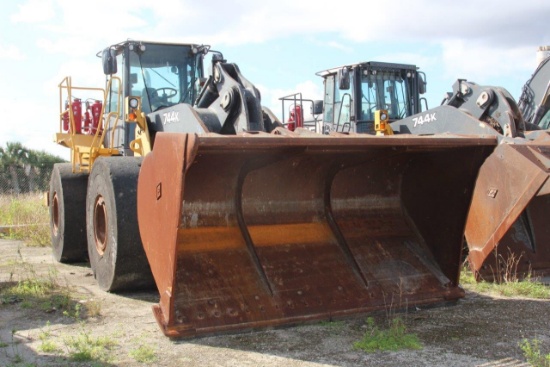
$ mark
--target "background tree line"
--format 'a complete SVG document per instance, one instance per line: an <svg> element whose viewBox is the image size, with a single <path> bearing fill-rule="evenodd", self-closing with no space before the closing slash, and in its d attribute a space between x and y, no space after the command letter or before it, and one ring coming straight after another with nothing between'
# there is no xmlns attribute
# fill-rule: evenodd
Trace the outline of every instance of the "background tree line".
<svg viewBox="0 0 550 367"><path fill-rule="evenodd" d="M64 162L62 158L50 154L43 151L39 151L27 148L18 142L8 142L5 147L0 147L0 194L18 194L39 191L45 191L49 190L49 182L52 169L55 163Z"/></svg>

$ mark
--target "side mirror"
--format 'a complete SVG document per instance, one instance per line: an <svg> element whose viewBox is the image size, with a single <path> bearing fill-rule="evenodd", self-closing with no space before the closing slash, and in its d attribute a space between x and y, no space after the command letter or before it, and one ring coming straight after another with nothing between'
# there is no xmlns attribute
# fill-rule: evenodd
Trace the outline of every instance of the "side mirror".
<svg viewBox="0 0 550 367"><path fill-rule="evenodd" d="M312 115L318 115L323 113L323 101L321 100L315 100L314 102L313 100L312 110L312 112L311 110Z"/></svg>
<svg viewBox="0 0 550 367"><path fill-rule="evenodd" d="M350 80L349 71L348 69L344 67L345 68L340 69L338 73L339 85L339 89L342 90L348 90L350 87Z"/></svg>
<svg viewBox="0 0 550 367"><path fill-rule="evenodd" d="M106 48L105 50L104 48L102 55L102 59L104 74L107 75L117 74L116 52L115 50L110 48Z"/></svg>
<svg viewBox="0 0 550 367"><path fill-rule="evenodd" d="M426 92L427 87L427 83L425 79L425 74L421 72L418 73L419 79L418 77L419 89L419 94L425 94Z"/></svg>

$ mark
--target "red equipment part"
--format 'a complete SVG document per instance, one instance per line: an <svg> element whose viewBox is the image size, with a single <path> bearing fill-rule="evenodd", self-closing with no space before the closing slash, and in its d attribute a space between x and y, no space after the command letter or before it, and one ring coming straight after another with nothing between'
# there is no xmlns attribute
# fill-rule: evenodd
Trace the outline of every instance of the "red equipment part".
<svg viewBox="0 0 550 367"><path fill-rule="evenodd" d="M75 132L76 133L80 134L82 131L82 104L81 99L75 98L72 103L71 107L73 115L74 122ZM68 130L69 130L69 132L71 127L69 123Z"/></svg>
<svg viewBox="0 0 550 367"><path fill-rule="evenodd" d="M98 100L94 100L92 104L90 101L86 101L85 106L84 121L84 125L83 127L86 134L94 135L97 131L100 122L100 118L102 109L102 102Z"/></svg>
<svg viewBox="0 0 550 367"><path fill-rule="evenodd" d="M69 103L68 99L65 103L65 111L62 115L62 129L64 132L68 132L69 128L69 113L68 111L69 107Z"/></svg>
<svg viewBox="0 0 550 367"><path fill-rule="evenodd" d="M84 133L89 134L91 133L90 129L91 125L91 119L90 102L88 101L85 102L84 122L83 128L84 132Z"/></svg>
<svg viewBox="0 0 550 367"><path fill-rule="evenodd" d="M90 108L91 112L92 124L91 133L94 134L97 132L101 119L101 114L103 106L103 105L102 101L96 100L91 106Z"/></svg>
<svg viewBox="0 0 550 367"><path fill-rule="evenodd" d="M293 131L297 128L303 127L303 116L302 109L300 105L296 105L291 109L287 127L288 130Z"/></svg>

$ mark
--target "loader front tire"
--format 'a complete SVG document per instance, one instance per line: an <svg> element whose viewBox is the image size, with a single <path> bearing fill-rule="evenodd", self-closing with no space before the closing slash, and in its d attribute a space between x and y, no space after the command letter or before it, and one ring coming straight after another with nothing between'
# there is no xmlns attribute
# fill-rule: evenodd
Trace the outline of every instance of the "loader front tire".
<svg viewBox="0 0 550 367"><path fill-rule="evenodd" d="M120 291L152 288L154 284L150 269L142 245L139 233L136 210L137 194L137 181L141 162L141 158L127 157L106 157L97 159L90 174L86 204L86 217L88 244L88 253L92 270L100 288L106 291Z"/></svg>
<svg viewBox="0 0 550 367"><path fill-rule="evenodd" d="M87 257L86 216L86 192L88 175L83 173L72 173L72 163L56 163L53 168L50 181L49 198L50 230L53 254L54 258L59 262L66 263L85 261Z"/></svg>

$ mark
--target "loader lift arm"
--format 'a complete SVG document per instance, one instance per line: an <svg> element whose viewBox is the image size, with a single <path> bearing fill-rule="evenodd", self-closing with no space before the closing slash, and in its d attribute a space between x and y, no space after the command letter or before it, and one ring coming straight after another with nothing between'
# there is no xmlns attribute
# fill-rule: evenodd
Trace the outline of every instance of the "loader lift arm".
<svg viewBox="0 0 550 367"><path fill-rule="evenodd" d="M244 77L236 64L228 63L224 60L215 58L213 64L213 74L207 80L194 105L186 104L179 104L169 107L165 107L151 113L147 116L149 129L153 136L159 132L213 133L225 135L233 135L248 132L269 132L282 125L277 119L270 118L265 108L260 105L260 93L257 88Z"/></svg>

